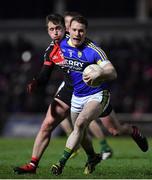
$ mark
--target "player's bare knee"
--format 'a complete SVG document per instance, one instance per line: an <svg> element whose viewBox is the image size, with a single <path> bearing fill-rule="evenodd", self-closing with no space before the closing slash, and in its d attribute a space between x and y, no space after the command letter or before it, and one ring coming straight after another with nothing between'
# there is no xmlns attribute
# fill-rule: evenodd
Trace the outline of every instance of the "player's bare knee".
<svg viewBox="0 0 152 180"><path fill-rule="evenodd" d="M49 122L46 122L42 124L40 131L44 134L50 134L53 130L54 129L53 124Z"/></svg>
<svg viewBox="0 0 152 180"><path fill-rule="evenodd" d="M86 125L84 121L78 119L75 123L75 129L76 127L79 131L83 131L86 127Z"/></svg>

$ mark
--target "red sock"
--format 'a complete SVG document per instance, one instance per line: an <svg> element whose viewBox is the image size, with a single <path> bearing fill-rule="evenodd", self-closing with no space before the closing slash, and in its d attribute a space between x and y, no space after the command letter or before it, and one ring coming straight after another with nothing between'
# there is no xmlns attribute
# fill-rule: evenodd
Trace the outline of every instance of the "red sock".
<svg viewBox="0 0 152 180"><path fill-rule="evenodd" d="M30 163L32 165L36 167L37 167L39 162L39 158L33 157L32 156Z"/></svg>

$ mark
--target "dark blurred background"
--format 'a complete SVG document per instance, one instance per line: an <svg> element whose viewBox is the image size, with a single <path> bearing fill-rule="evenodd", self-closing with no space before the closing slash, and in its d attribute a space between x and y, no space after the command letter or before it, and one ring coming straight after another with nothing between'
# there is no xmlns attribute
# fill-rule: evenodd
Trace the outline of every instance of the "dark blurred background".
<svg viewBox="0 0 152 180"><path fill-rule="evenodd" d="M88 37L97 42L106 53L116 68L118 73L118 79L110 84L112 91L112 104L115 110L121 119L127 121L139 121L151 123L152 103L152 27L152 0L115 0L117 1L105 0L100 1L98 0L91 1L81 0L50 0L42 1L38 0L22 1L17 0L11 1L1 1L0 10L0 111L0 135L22 136L22 134L35 135L40 124L57 88L62 81L62 75L59 71L54 71L47 86L37 90L33 95L26 94L26 84L38 73L43 62L43 57L45 50L51 40L47 34L45 23L45 19L46 15L55 12L62 14L66 11L78 11L88 18L89 22L89 28Z"/></svg>

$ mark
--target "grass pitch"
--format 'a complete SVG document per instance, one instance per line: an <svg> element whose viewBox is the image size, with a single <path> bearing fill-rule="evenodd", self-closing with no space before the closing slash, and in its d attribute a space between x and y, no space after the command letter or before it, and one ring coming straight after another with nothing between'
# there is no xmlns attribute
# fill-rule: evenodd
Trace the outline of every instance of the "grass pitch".
<svg viewBox="0 0 152 180"><path fill-rule="evenodd" d="M152 165L151 138L148 139L149 143L149 151L145 153L142 152L133 141L131 138L125 137L117 137L111 138L111 137L107 139L109 143L113 149L114 153L112 158L101 162L96 168L96 169L92 174L87 176L83 174L84 166L86 161L86 157L84 152L81 148L79 155L74 158L69 160L64 170L62 175L57 176L51 175L50 168L52 164L57 162L57 161L61 156L65 144L66 138L56 138L52 140L49 146L45 152L40 162L39 167L37 170L37 174L33 175L18 175L13 173L13 167L21 165L28 163L31 157L31 153L33 145L34 139L27 139L21 138L17 139L13 138L0 138L0 179L152 179ZM99 141L95 139L94 141L94 145L97 152L100 150Z"/></svg>

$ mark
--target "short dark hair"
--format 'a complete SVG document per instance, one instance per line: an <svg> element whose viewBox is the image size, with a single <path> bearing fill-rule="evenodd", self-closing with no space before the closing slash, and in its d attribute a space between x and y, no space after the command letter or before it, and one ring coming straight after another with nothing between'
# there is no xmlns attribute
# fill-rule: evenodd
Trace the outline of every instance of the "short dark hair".
<svg viewBox="0 0 152 180"><path fill-rule="evenodd" d="M84 16L81 15L73 17L70 23L70 27L73 21L77 21L77 22L85 25L87 30L88 26L88 22L86 18Z"/></svg>
<svg viewBox="0 0 152 180"><path fill-rule="evenodd" d="M68 11L64 12L64 17L69 16L73 17L78 16L82 15L81 14L81 13L74 11Z"/></svg>
<svg viewBox="0 0 152 180"><path fill-rule="evenodd" d="M54 14L50 14L47 16L46 17L46 24L47 26L50 21L54 23L55 24L60 24L64 27L65 27L65 23L64 18L62 15L55 13Z"/></svg>

